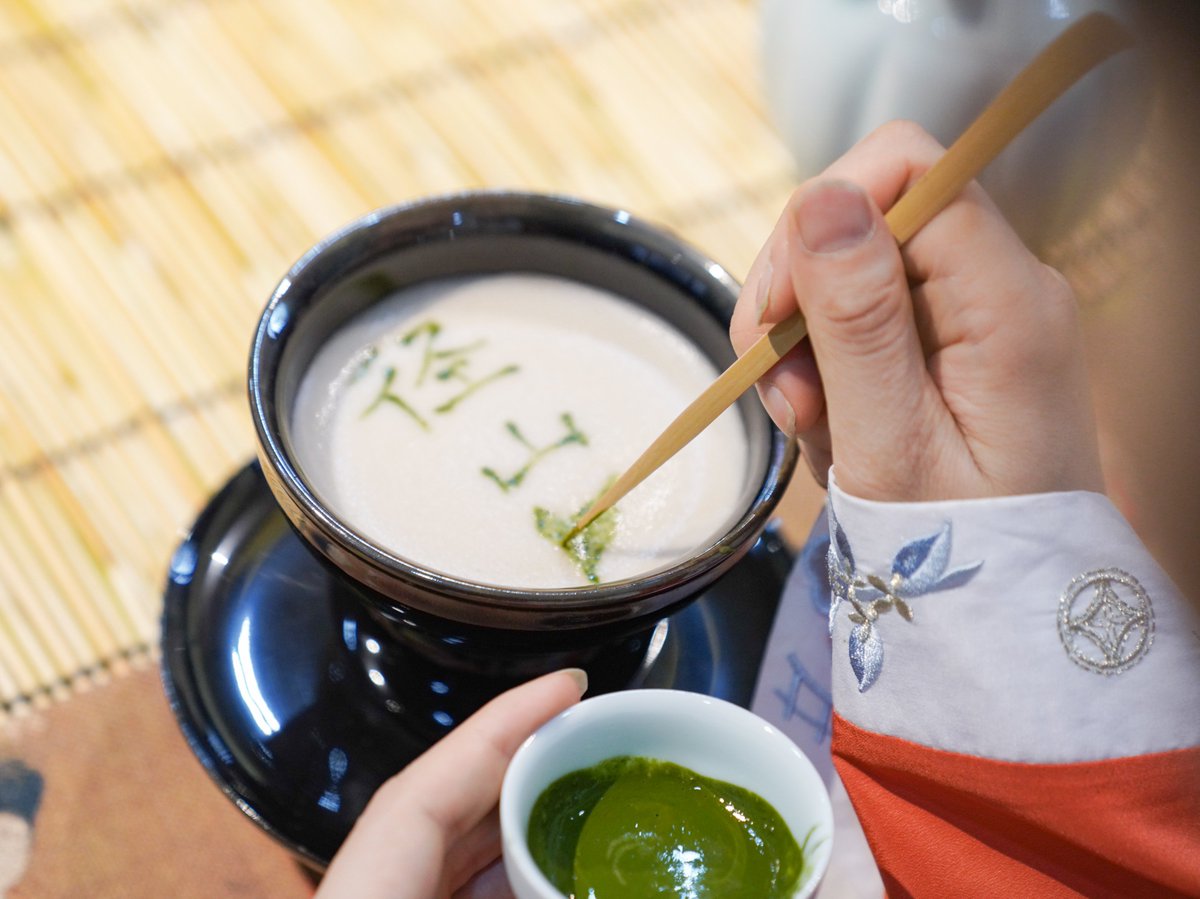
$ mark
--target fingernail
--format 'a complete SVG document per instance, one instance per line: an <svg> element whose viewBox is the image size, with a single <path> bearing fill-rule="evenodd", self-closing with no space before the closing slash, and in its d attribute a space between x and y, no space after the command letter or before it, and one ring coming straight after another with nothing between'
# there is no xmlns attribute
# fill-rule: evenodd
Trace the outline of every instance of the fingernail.
<svg viewBox="0 0 1200 899"><path fill-rule="evenodd" d="M792 438L796 437L796 417L794 409L780 390L773 386L768 388L764 391L761 386L757 385L762 402L768 413L777 426L787 437Z"/></svg>
<svg viewBox="0 0 1200 899"><path fill-rule="evenodd" d="M588 686L588 676L585 670L578 668L566 668L561 670L560 673L565 674L571 678L576 684L581 697L586 693Z"/></svg>
<svg viewBox="0 0 1200 899"><path fill-rule="evenodd" d="M773 272L773 265L768 257L759 276L756 291L756 324L761 325L770 302L771 284Z"/></svg>
<svg viewBox="0 0 1200 899"><path fill-rule="evenodd" d="M800 239L810 252L822 254L834 253L860 244L870 236L874 229L874 219L865 193L857 186L844 182L825 182L814 186L804 195L795 211L794 217Z"/></svg>

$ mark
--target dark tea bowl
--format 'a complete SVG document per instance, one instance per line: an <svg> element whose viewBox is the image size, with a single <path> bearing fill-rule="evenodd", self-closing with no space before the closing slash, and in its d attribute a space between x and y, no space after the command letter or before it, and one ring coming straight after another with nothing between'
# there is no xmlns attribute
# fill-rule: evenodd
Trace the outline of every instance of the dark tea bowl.
<svg viewBox="0 0 1200 899"><path fill-rule="evenodd" d="M592 645L598 637L644 630L700 592L739 561L762 532L795 466L795 444L774 428L752 393L739 400L738 411L747 438L748 456L739 515L725 533L682 562L637 578L577 588L519 589L474 583L398 555L370 540L323 501L308 479L293 447L291 414L301 379L318 349L340 326L382 298L426 281L469 274L529 272L562 277L611 291L654 313L686 335L721 370L735 360L726 334L739 287L725 270L674 236L621 212L561 197L521 193L481 192L448 196L382 210L358 220L314 247L282 279L263 311L254 336L249 365L249 390L260 461L271 491L293 526L316 552L365 588L373 609L398 634L417 629L470 634L502 633L509 649Z"/></svg>
<svg viewBox="0 0 1200 899"><path fill-rule="evenodd" d="M293 445L291 417L301 379L322 344L345 323L385 297L426 282L454 276L520 272L558 276L613 292L660 317L687 336L721 370L735 359L726 333L739 286L723 269L674 236L621 212L558 196L503 192L477 192L440 197L378 211L354 222L314 247L287 272L266 305L256 329L249 361L249 392L261 466L272 494L294 528L318 556L355 584L378 638L371 664L386 664L389 651L492 683L485 693L564 665L587 667L597 692L626 686L638 668L652 628L736 565L761 534L796 464L795 443L776 430L752 394L739 400L738 411L747 440L748 459L738 511L727 530L684 561L633 579L562 589L519 589L472 582L383 548L338 514L315 490Z"/></svg>

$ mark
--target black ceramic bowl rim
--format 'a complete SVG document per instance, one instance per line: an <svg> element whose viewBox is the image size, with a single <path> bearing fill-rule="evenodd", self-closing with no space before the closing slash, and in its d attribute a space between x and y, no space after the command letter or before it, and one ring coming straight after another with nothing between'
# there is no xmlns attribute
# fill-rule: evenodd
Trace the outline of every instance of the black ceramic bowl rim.
<svg viewBox="0 0 1200 899"><path fill-rule="evenodd" d="M521 628L579 627L643 615L676 600L681 586L697 579L706 584L748 550L767 523L795 467L798 451L795 443L767 421L769 454L763 480L745 514L711 545L683 561L640 577L574 588L514 588L470 581L423 566L386 550L342 522L307 484L284 436L281 405L277 400L277 373L287 337L307 309L319 303L322 285L406 245L377 245L349 265L339 264L339 256L383 223L412 216L440 220L439 233L429 229L416 240L448 240L462 233L464 219L495 224L507 218L525 225L551 229L539 233L575 242L602 236L608 251L620 253L637 266L659 265L661 277L707 279L731 307L740 286L723 268L672 234L622 211L560 195L498 190L480 190L435 196L376 210L349 223L308 250L279 282L263 311L254 334L249 361L248 390L260 461L273 494L302 537L349 575L400 604L401 610L415 609L469 623L495 624L498 612L505 626ZM438 609L421 609L421 590L439 596ZM525 623L523 613L537 613Z"/></svg>

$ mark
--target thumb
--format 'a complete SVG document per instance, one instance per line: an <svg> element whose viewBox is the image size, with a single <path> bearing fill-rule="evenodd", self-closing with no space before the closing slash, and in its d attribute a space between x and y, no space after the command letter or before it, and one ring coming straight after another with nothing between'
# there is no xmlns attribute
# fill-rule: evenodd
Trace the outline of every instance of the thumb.
<svg viewBox="0 0 1200 899"><path fill-rule="evenodd" d="M920 439L923 426L936 404L918 334L904 267L898 247L878 207L863 189L843 181L818 181L792 198L788 218L790 279L805 320L824 391L834 462L842 489L865 498L899 498L916 474L903 460L904 441Z"/></svg>

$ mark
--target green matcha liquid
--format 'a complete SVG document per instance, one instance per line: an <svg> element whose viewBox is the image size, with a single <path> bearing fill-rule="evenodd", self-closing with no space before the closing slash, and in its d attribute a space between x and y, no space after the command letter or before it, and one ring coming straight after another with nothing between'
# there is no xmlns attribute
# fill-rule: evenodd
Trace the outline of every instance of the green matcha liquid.
<svg viewBox="0 0 1200 899"><path fill-rule="evenodd" d="M803 850L777 812L758 795L728 783L710 779L670 762L621 755L555 780L539 797L530 815L527 838L533 858L552 883L565 895L579 899L635 899L670 896L698 899L714 897L753 897L757 899L782 899L792 894L803 872Z"/></svg>

